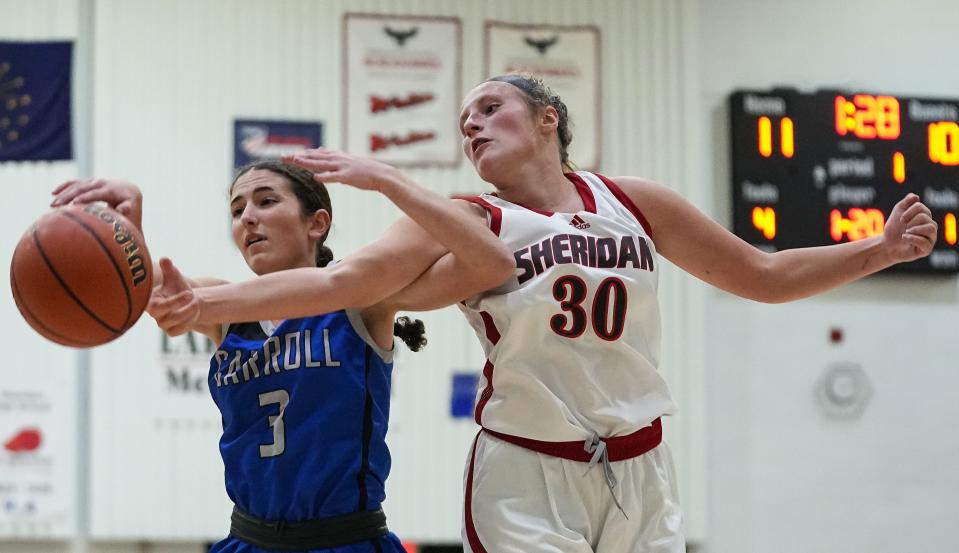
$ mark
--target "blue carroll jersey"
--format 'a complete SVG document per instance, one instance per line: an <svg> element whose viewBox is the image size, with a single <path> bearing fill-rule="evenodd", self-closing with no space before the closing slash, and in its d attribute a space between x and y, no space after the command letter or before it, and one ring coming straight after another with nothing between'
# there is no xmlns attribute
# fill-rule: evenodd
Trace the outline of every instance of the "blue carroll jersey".
<svg viewBox="0 0 959 553"><path fill-rule="evenodd" d="M241 510L265 519L294 521L322 518L378 508L384 498L384 486L390 467L390 456L385 441L388 422L392 353L376 348L357 311L342 311L283 322L273 330L268 323L240 323L231 325L211 361L208 386L223 418L223 433L219 445L225 468L226 489L230 497Z"/></svg>

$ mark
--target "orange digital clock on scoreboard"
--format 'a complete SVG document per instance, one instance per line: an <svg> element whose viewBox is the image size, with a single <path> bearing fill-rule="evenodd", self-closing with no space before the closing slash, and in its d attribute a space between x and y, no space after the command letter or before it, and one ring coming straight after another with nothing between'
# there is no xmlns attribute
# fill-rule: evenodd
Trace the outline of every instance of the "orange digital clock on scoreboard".
<svg viewBox="0 0 959 553"><path fill-rule="evenodd" d="M733 185L733 231L746 241L769 251L861 240L881 235L892 207L908 192L917 193L932 211L941 231L931 256L893 270L926 273L959 273L956 219L959 209L959 99L931 98L830 90L804 94L792 89L740 90L730 95Z"/></svg>

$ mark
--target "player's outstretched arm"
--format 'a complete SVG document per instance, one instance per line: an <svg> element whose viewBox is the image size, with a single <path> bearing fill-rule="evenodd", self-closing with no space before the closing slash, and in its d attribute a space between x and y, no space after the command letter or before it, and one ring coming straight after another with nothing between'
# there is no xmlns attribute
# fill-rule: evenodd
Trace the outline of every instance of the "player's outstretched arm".
<svg viewBox="0 0 959 553"><path fill-rule="evenodd" d="M79 204L86 204L100 201L105 203L125 217L143 234L142 221L142 211L143 199L142 192L138 186L131 182L122 179L99 178L66 181L52 190L53 199L50 207L58 207L72 203ZM227 283L227 281L213 277L187 278L191 286L198 287ZM163 273L160 268L159 262L154 260L154 286L162 284Z"/></svg>
<svg viewBox="0 0 959 553"><path fill-rule="evenodd" d="M486 226L483 217L463 217L464 210L469 213L471 206L453 210L454 201L421 186L416 183L396 168L373 159L353 155L343 152L319 148L283 158L286 162L294 163L314 172L316 180L327 183L340 183L364 190L378 191L387 197L429 234L431 238L456 255L469 270L494 279L501 275L511 272L514 264L511 254L504 245ZM460 201L465 206L469 203Z"/></svg>
<svg viewBox="0 0 959 553"><path fill-rule="evenodd" d="M242 282L198 290L196 295L200 303L199 323L212 324L241 320L286 319L306 316L349 308L367 308L394 294L411 283L440 257L451 251L459 261L460 276L471 285L486 289L501 283L513 272L515 265L511 254L505 246L486 226L485 214L468 202L451 200L414 184L392 167L376 162L343 154L334 161L311 162L311 169L324 172L317 175L318 180L347 180L360 188L380 190L417 221L405 216L387 230L381 238L333 266L320 270L305 268L276 272ZM337 164L335 170L323 163ZM171 302L188 301L174 297Z"/></svg>
<svg viewBox="0 0 959 553"><path fill-rule="evenodd" d="M678 194L664 186L633 177L621 177L614 180L642 211L649 220L657 250L673 263L704 281L741 297L769 303L785 302L817 294L897 264L930 255L936 239L937 227L928 208L913 194L909 194L895 206L887 221L883 234L854 242L820 247L800 248L772 253L765 253L748 244L706 216Z"/></svg>
<svg viewBox="0 0 959 553"><path fill-rule="evenodd" d="M138 186L131 182L119 179L93 178L80 180L71 180L63 183L52 190L53 199L50 207L60 207L71 203L80 204L103 202L125 217L142 232L142 211L143 199L142 192ZM159 259L153 259L153 295L162 290L164 296L171 296L187 287L194 288L228 283L224 279L205 277L186 278L167 260L168 266L165 271ZM219 343L221 336L220 324L195 327L190 326L183 329L181 333L191 330L195 330L210 337L215 343ZM176 282L165 283L165 278L171 274L175 274Z"/></svg>
<svg viewBox="0 0 959 553"><path fill-rule="evenodd" d="M373 308L376 310L391 314L401 311L418 312L434 310L456 304L474 295L502 284L505 279L497 282L484 281L476 278L471 278L468 268L459 258L451 253L447 253L435 262L412 283L395 294L383 300Z"/></svg>

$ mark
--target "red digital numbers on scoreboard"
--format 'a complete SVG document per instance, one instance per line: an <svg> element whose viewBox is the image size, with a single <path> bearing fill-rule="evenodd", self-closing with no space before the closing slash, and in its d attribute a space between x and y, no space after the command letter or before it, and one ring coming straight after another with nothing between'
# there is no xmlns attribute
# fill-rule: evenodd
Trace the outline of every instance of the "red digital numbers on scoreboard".
<svg viewBox="0 0 959 553"><path fill-rule="evenodd" d="M886 218L907 193L919 195L938 226L938 236L930 256L893 267L889 271L922 274L959 274L959 98L932 98L830 88L808 93L781 87L764 90L735 90L730 96L733 231L742 239L765 252L858 241L883 235Z"/></svg>
<svg viewBox="0 0 959 553"><path fill-rule="evenodd" d="M928 126L928 136L929 156L930 160L941 165L952 166L959 165L959 124L952 121L942 121L933 123Z"/></svg>
<svg viewBox="0 0 959 553"><path fill-rule="evenodd" d="M758 118L757 122L758 134L758 151L764 157L770 157L773 153L773 141L772 122L769 117L763 116ZM792 158L795 152L793 122L791 118L787 117L782 117L779 122L779 133L780 151L784 158Z"/></svg>
<svg viewBox="0 0 959 553"><path fill-rule="evenodd" d="M753 208L752 215L753 226L762 233L767 240L772 240L776 235L776 215L775 210L771 207L761 207L757 206Z"/></svg>
<svg viewBox="0 0 959 553"><path fill-rule="evenodd" d="M876 96L864 94L854 95L851 101L842 96L836 96L835 101L835 122L836 132L841 136L845 136L850 133L861 139L876 139L893 140L898 138L901 132L900 119L900 108L899 101L894 96Z"/></svg>
<svg viewBox="0 0 959 553"><path fill-rule="evenodd" d="M830 213L830 235L835 242L839 242L846 238L850 241L854 241L881 234L884 228L884 215L880 210L873 208L850 208L845 216L839 209L833 209Z"/></svg>
<svg viewBox="0 0 959 553"><path fill-rule="evenodd" d="M906 178L906 169L905 158L902 152L896 151L893 155L893 178L896 183L903 184Z"/></svg>

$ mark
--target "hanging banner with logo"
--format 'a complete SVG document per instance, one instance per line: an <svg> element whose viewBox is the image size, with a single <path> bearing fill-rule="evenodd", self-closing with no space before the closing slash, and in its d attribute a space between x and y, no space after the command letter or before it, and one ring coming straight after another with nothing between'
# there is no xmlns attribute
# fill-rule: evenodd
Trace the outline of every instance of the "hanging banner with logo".
<svg viewBox="0 0 959 553"><path fill-rule="evenodd" d="M395 165L455 165L460 158L460 141L456 123L460 101L461 22L458 18L394 16L359 14L345 14L344 19L344 128L346 148L350 153L370 156Z"/></svg>
<svg viewBox="0 0 959 553"><path fill-rule="evenodd" d="M76 530L76 489L77 471L76 442L76 377L72 367L56 366L44 371L6 371L0 386L0 539L21 538L66 538Z"/></svg>
<svg viewBox="0 0 959 553"><path fill-rule="evenodd" d="M253 120L234 120L234 168L236 169L254 161L277 159L284 155L291 154L304 149L315 148L322 145L322 124L318 122L304 122Z"/></svg>
<svg viewBox="0 0 959 553"><path fill-rule="evenodd" d="M71 106L72 42L0 42L0 161L72 160L71 121Z"/></svg>
<svg viewBox="0 0 959 553"><path fill-rule="evenodd" d="M572 126L573 139L569 149L570 160L580 168L597 170L600 163L601 141L601 79L600 32L596 26L524 25L487 21L485 29L485 65L487 77L513 73L528 73L541 78L559 95L567 106Z"/></svg>

